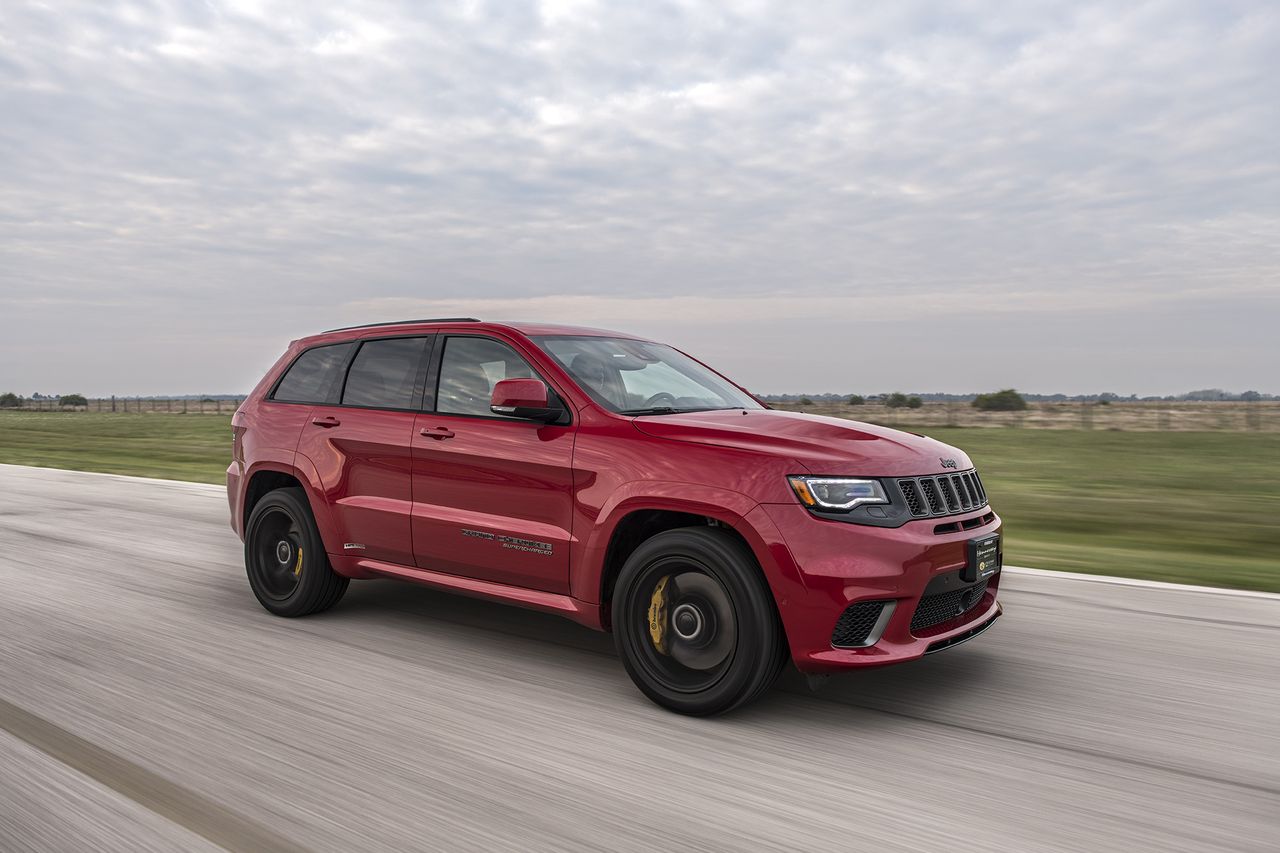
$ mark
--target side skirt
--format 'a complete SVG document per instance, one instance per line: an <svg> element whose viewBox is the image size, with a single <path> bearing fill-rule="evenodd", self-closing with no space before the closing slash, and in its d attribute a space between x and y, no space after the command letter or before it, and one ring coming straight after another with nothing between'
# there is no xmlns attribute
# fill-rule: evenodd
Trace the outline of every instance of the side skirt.
<svg viewBox="0 0 1280 853"><path fill-rule="evenodd" d="M410 581L443 590L561 615L595 630L604 630L602 621L603 609L601 605L582 601L570 596L449 574L370 559L330 554L329 559L338 573L350 577L386 577Z"/></svg>

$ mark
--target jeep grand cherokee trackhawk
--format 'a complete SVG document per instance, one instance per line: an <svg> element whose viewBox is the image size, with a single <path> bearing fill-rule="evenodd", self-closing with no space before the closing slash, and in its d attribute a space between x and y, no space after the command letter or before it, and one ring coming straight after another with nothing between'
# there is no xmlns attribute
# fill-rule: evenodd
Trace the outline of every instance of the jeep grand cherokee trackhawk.
<svg viewBox="0 0 1280 853"><path fill-rule="evenodd" d="M335 330L294 342L237 411L228 487L232 526L244 541L248 583L266 610L281 616L303 616L334 606L352 578L392 577L561 614L597 630L612 630L623 665L640 690L667 709L698 715L721 713L751 700L770 687L788 658L803 672L819 673L912 660L980 634L1000 615L1001 525L966 454L927 437L839 419L773 410L739 386L671 346L614 332L550 325L485 323L466 318L399 322Z"/></svg>

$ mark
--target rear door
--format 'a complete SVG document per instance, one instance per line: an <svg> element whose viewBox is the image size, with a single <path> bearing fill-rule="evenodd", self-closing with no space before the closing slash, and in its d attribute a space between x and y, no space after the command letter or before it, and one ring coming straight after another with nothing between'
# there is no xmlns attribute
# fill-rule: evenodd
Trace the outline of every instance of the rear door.
<svg viewBox="0 0 1280 853"><path fill-rule="evenodd" d="M492 337L473 335L440 335L428 382L427 400L413 435L413 539L417 564L421 568L558 593L568 593L574 426L545 424L495 415L488 409L494 383L507 378L542 378L511 344Z"/></svg>
<svg viewBox="0 0 1280 853"><path fill-rule="evenodd" d="M319 472L344 554L407 565L414 565L411 524L412 497L411 464L413 430L423 394L426 368L434 337L430 336L371 338L357 342L349 357L343 381L324 404L314 406L297 450L309 459Z"/></svg>

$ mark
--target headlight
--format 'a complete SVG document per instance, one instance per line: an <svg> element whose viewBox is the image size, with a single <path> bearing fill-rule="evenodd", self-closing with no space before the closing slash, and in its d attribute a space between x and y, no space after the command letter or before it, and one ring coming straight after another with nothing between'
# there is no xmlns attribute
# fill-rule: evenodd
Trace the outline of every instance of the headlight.
<svg viewBox="0 0 1280 853"><path fill-rule="evenodd" d="M843 478L830 478L803 476L794 476L787 478L800 501L812 509L832 511L842 511L865 505L890 503L882 485L878 480Z"/></svg>

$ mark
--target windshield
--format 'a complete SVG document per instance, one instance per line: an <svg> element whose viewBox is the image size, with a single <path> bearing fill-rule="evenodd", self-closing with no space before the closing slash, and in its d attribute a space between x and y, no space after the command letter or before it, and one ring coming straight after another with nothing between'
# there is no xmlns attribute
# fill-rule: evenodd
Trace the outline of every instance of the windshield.
<svg viewBox="0 0 1280 853"><path fill-rule="evenodd" d="M532 339L553 359L597 402L611 411L623 414L653 414L735 408L756 409L764 408L747 394L701 364L667 345L628 339L587 336L540 336Z"/></svg>

